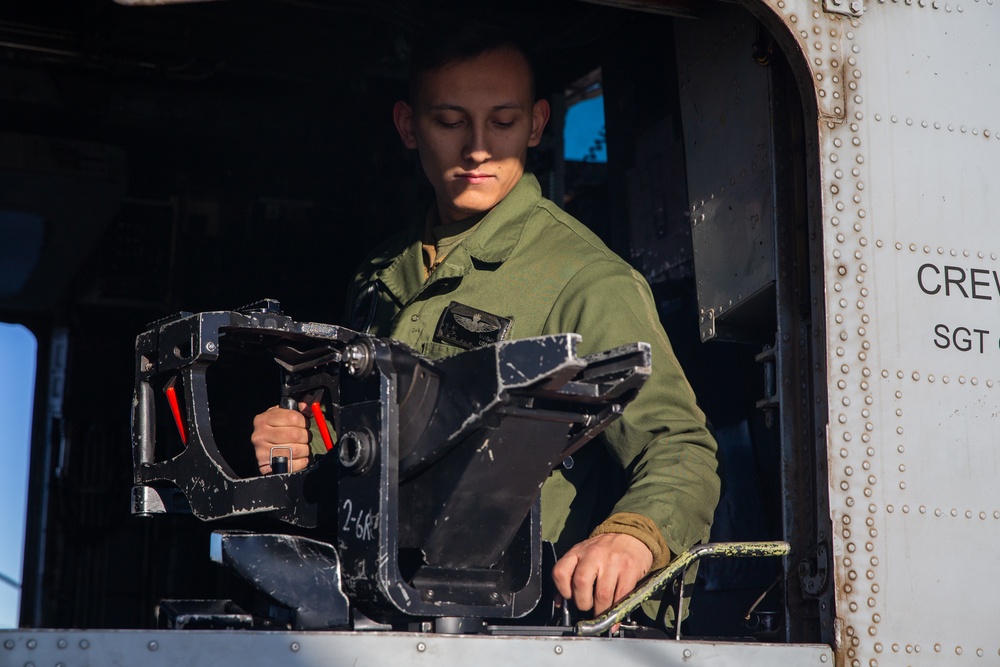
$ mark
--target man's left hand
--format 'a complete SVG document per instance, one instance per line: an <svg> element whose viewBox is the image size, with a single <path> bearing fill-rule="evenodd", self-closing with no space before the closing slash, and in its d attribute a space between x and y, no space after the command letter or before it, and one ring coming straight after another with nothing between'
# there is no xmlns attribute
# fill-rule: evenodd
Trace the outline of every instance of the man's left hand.
<svg viewBox="0 0 1000 667"><path fill-rule="evenodd" d="M602 614L630 593L641 578L647 574L652 565L653 557L649 548L639 539L623 533L603 533L590 538L571 548L556 564L551 573L558 592L566 599L572 599L577 608L582 611L593 609L594 616Z"/></svg>

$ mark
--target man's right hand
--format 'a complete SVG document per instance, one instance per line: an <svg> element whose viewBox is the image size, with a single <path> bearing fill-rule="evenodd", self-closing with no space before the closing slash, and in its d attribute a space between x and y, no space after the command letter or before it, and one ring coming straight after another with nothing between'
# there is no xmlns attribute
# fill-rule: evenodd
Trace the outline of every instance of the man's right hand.
<svg viewBox="0 0 1000 667"><path fill-rule="evenodd" d="M259 471L263 474L271 474L271 447L288 447L292 453L289 471L293 472L304 469L309 464L311 451L309 444L310 436L306 418L302 412L282 408L275 406L254 417L254 430L250 440L254 445ZM283 455L288 452L281 451L275 454ZM299 404L300 409L305 409L305 404Z"/></svg>

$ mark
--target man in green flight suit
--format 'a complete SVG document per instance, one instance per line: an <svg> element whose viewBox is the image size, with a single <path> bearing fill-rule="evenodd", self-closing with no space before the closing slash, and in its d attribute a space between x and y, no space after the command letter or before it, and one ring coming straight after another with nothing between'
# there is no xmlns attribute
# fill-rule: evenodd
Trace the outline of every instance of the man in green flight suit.
<svg viewBox="0 0 1000 667"><path fill-rule="evenodd" d="M417 150L423 170L434 190L435 203L417 225L387 241L364 261L349 292L350 326L406 343L428 357L439 358L499 340L568 332L581 333L580 356L641 340L652 344L652 376L619 420L575 455L573 468L560 467L542 487L543 537L555 544L559 559L552 573L558 592L582 610L600 614L629 593L648 571L666 565L673 556L706 539L719 493L715 442L660 324L648 285L630 266L611 252L591 231L542 196L537 180L525 170L527 148L538 145L551 111L545 99L535 99L533 72L524 51L504 35L472 30L466 34L428 40L413 52L410 100L395 103L394 122L405 147ZM256 417L253 439L261 472L270 472L270 447L287 445L293 449L292 470L304 468L313 453L305 415L275 407Z"/></svg>

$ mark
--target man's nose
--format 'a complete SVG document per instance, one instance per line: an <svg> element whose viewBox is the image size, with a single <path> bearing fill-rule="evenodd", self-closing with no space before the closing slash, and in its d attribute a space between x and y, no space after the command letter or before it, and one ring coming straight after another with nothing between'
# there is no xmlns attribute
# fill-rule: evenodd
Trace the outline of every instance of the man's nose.
<svg viewBox="0 0 1000 667"><path fill-rule="evenodd" d="M469 133L463 153L463 157L468 160L480 164L486 162L490 159L492 155L488 145L486 134L484 130L480 128L473 128L471 132Z"/></svg>

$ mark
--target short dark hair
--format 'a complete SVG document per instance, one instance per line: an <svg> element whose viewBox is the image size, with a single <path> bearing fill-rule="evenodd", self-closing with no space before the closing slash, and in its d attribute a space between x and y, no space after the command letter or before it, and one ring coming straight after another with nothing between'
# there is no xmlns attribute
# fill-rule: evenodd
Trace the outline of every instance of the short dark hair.
<svg viewBox="0 0 1000 667"><path fill-rule="evenodd" d="M523 56L529 67L532 100L536 97L535 69L531 50L526 40L517 30L503 27L495 23L487 23L475 16L464 12L449 12L447 16L441 15L434 17L427 23L427 27L415 35L411 43L409 70L409 93L411 103L415 101L420 75L438 70L452 63L472 60L486 52L502 48L511 48Z"/></svg>

